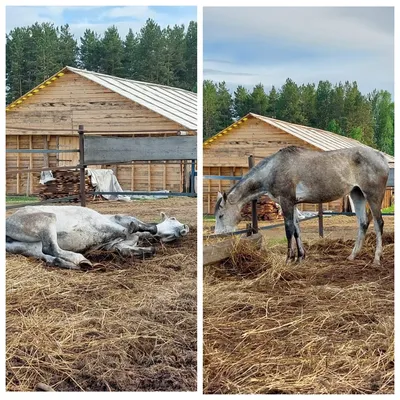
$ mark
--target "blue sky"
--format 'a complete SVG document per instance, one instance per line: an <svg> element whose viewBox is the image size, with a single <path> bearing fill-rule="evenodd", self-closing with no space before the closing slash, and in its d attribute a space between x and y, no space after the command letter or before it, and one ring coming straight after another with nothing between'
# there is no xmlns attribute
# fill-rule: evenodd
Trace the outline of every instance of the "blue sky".
<svg viewBox="0 0 400 400"><path fill-rule="evenodd" d="M169 25L184 24L186 28L189 22L197 19L197 12L196 7L192 6L185 7L181 6L176 7L134 6L97 7L93 6L72 7L53 6L6 6L6 33L16 27L31 25L37 22L51 22L58 26L68 23L76 39L82 36L84 31L88 28L93 30L101 34L111 25L116 25L122 38L124 38L131 27L134 32L138 32L148 18L152 18L163 28Z"/></svg>
<svg viewBox="0 0 400 400"><path fill-rule="evenodd" d="M394 9L389 7L225 7L206 7L203 14L204 46L204 78L219 81L225 80L232 91L240 84L250 89L255 85L261 82L268 91L272 85L280 88L288 76L299 84L313 82L317 84L320 80L328 80L334 83L341 81L357 81L361 92L365 94L376 88L394 93Z"/></svg>

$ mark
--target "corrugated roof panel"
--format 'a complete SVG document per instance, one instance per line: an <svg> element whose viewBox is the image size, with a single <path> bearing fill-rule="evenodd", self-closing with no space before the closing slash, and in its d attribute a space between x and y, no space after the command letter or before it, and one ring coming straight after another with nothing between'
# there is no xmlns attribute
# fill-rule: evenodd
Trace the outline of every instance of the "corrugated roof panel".
<svg viewBox="0 0 400 400"><path fill-rule="evenodd" d="M131 80L79 69L71 67L65 67L70 71L78 74L144 106L159 114L184 126L186 129L197 130L197 94L183 89L166 86L150 83Z"/></svg>
<svg viewBox="0 0 400 400"><path fill-rule="evenodd" d="M357 140L319 129L295 124L256 114L250 113L250 115L282 130L324 151L335 150L357 146L363 146L368 147L368 146L357 141ZM385 153L383 153L386 157L389 163L394 163L394 157Z"/></svg>

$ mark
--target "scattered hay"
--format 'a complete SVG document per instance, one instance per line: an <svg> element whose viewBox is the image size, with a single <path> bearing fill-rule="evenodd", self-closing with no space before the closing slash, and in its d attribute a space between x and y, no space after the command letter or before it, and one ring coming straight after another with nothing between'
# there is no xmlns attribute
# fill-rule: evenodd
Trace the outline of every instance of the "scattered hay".
<svg viewBox="0 0 400 400"><path fill-rule="evenodd" d="M237 248L229 261L217 267L204 267L204 392L209 394L246 393L269 394L332 393L385 394L394 392L394 233L384 234L384 247L382 264L379 268L372 264L375 247L375 235L368 235L364 248L358 259L352 263L346 260L355 241L322 239L306 244L307 258L302 264L285 264L286 245L282 244L260 250Z"/></svg>
<svg viewBox="0 0 400 400"><path fill-rule="evenodd" d="M6 386L7 391L32 391L44 388L60 391L196 391L196 351L197 347L196 286L196 229L191 227L190 234L177 243L157 246L157 253L154 258L143 260L124 257L106 252L96 252L89 255L90 260L103 266L84 272L72 271L47 267L42 262L21 256L7 255Z"/></svg>

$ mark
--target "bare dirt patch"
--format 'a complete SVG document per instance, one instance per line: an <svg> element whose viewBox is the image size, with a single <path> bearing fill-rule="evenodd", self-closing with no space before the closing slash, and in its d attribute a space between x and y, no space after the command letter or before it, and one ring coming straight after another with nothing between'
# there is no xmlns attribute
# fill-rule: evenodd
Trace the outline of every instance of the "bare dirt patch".
<svg viewBox="0 0 400 400"><path fill-rule="evenodd" d="M393 226L388 222L385 227L383 260L380 267L373 266L372 262L375 249L375 236L371 232L367 237L366 245L356 261L350 262L346 260L354 243L354 235L350 241L346 235L353 226L342 227L344 222L332 219L330 225L336 236L343 236L339 239L330 237L321 240L314 236L306 242L307 260L302 264L285 265L286 244L268 242L263 250L256 251L238 246L231 259L220 265L204 267L204 392L210 394L244 393L281 394L304 394L341 393L375 394L394 393L394 241Z"/></svg>
<svg viewBox="0 0 400 400"><path fill-rule="evenodd" d="M93 271L79 272L47 267L41 262L21 256L7 255L6 308L6 387L8 391L34 391L38 383L45 383L57 391L196 391L197 328L196 253L196 200L184 198L126 203L118 202L90 203L89 206L103 213L128 213L149 222L159 220L159 211L163 211L190 226L190 234L177 243L157 246L156 257L144 260L122 258L107 254L92 254L93 260L102 263L105 267Z"/></svg>

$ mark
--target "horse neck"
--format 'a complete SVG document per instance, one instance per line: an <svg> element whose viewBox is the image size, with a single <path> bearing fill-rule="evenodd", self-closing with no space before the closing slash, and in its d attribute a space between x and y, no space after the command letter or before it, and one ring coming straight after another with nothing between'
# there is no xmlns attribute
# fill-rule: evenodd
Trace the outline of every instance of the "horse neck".
<svg viewBox="0 0 400 400"><path fill-rule="evenodd" d="M227 198L228 202L233 205L237 205L239 209L251 201L256 199L262 195L269 192L270 183L268 179L272 166L272 164L269 159L265 159L248 173L243 178L238 184L233 187Z"/></svg>

